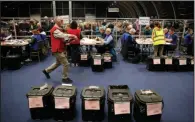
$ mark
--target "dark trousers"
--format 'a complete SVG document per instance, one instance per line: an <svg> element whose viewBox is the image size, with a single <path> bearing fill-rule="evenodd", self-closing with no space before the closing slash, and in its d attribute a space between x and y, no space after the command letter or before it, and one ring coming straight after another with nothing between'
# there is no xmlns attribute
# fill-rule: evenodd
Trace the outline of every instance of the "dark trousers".
<svg viewBox="0 0 195 122"><path fill-rule="evenodd" d="M161 57L163 55L164 45L154 45L154 56L157 57L155 56L160 56Z"/></svg>
<svg viewBox="0 0 195 122"><path fill-rule="evenodd" d="M164 46L163 55L167 55L168 53L168 51L176 51L174 50L178 47L175 45L166 45Z"/></svg>
<svg viewBox="0 0 195 122"><path fill-rule="evenodd" d="M193 55L193 46L194 45L191 44L187 45L187 55Z"/></svg>
<svg viewBox="0 0 195 122"><path fill-rule="evenodd" d="M74 64L78 63L80 55L80 53L79 46L81 45L74 44L72 45L71 46L71 63L75 63Z"/></svg>

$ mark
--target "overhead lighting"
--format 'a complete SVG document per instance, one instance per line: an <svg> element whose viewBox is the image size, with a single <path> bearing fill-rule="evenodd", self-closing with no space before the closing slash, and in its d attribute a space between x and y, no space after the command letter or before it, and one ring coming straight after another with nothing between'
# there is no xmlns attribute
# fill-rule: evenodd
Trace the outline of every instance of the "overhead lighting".
<svg viewBox="0 0 195 122"><path fill-rule="evenodd" d="M4 7L7 8L7 6Z"/></svg>

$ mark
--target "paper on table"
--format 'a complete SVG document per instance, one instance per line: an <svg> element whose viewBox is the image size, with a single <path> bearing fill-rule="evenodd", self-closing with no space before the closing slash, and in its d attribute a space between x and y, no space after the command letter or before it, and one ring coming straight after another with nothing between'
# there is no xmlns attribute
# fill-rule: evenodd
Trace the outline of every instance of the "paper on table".
<svg viewBox="0 0 195 122"><path fill-rule="evenodd" d="M43 108L43 103L41 95L40 97L30 97L28 98L29 102L29 108Z"/></svg>
<svg viewBox="0 0 195 122"><path fill-rule="evenodd" d="M85 110L100 110L100 102L97 100L85 100Z"/></svg>
<svg viewBox="0 0 195 122"><path fill-rule="evenodd" d="M115 103L114 105L114 109L115 115L126 114L130 114L130 102L124 102L120 103Z"/></svg>
<svg viewBox="0 0 195 122"><path fill-rule="evenodd" d="M94 65L101 65L101 59L94 59Z"/></svg>
<svg viewBox="0 0 195 122"><path fill-rule="evenodd" d="M160 64L161 64L161 63L160 59L153 59L153 64L157 65Z"/></svg>
<svg viewBox="0 0 195 122"><path fill-rule="evenodd" d="M111 57L104 57L104 62L111 62Z"/></svg>
<svg viewBox="0 0 195 122"><path fill-rule="evenodd" d="M186 65L187 63L185 59L180 59L179 61L179 65Z"/></svg>
<svg viewBox="0 0 195 122"><path fill-rule="evenodd" d="M167 65L171 65L172 63L172 59L165 59L165 64Z"/></svg>
<svg viewBox="0 0 195 122"><path fill-rule="evenodd" d="M81 55L81 60L87 60L87 55Z"/></svg>
<svg viewBox="0 0 195 122"><path fill-rule="evenodd" d="M70 102L69 98L55 97L55 108L58 109L69 109L70 107L70 105L69 100Z"/></svg>
<svg viewBox="0 0 195 122"><path fill-rule="evenodd" d="M162 114L162 102L158 102L160 103L147 103L147 116L158 115L158 114Z"/></svg>

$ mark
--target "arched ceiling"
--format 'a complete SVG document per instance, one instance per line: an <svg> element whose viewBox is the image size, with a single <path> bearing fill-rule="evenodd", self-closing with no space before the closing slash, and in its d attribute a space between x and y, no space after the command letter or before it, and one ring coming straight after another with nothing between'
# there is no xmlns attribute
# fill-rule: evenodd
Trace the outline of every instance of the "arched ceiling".
<svg viewBox="0 0 195 122"><path fill-rule="evenodd" d="M116 7L117 7L121 10L120 11L117 15L121 18L136 18L140 16L145 16L154 17L162 19L192 19L194 18L193 14L194 10L194 1L181 1L183 2L177 1L115 1L114 3ZM7 6L14 6L19 7L24 2L7 2ZM108 3L113 3L110 1L102 1L100 2ZM97 1L99 2L101 1Z"/></svg>

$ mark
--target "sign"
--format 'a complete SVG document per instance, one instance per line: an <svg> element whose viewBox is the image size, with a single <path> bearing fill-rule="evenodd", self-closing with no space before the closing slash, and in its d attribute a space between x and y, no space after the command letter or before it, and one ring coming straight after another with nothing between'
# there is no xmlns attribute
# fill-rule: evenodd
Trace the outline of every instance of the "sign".
<svg viewBox="0 0 195 122"><path fill-rule="evenodd" d="M119 12L119 8L108 8L108 12Z"/></svg>
<svg viewBox="0 0 195 122"><path fill-rule="evenodd" d="M43 104L42 97L30 97L29 100L29 108L43 108L44 107Z"/></svg>
<svg viewBox="0 0 195 122"><path fill-rule="evenodd" d="M168 65L172 65L172 59L165 59L165 64Z"/></svg>
<svg viewBox="0 0 195 122"><path fill-rule="evenodd" d="M111 57L104 57L104 62L112 62L111 59Z"/></svg>
<svg viewBox="0 0 195 122"><path fill-rule="evenodd" d="M150 25L150 17L139 17L139 25Z"/></svg>
<svg viewBox="0 0 195 122"><path fill-rule="evenodd" d="M69 15L63 15L65 16L61 16L63 20L63 24L69 24Z"/></svg>
<svg viewBox="0 0 195 122"><path fill-rule="evenodd" d="M81 60L87 60L87 55L81 55Z"/></svg>
<svg viewBox="0 0 195 122"><path fill-rule="evenodd" d="M160 59L153 59L153 63L154 65L158 65L161 64L161 63Z"/></svg>
<svg viewBox="0 0 195 122"><path fill-rule="evenodd" d="M65 98L57 97L55 99L55 108L58 109L69 109L70 107L69 98Z"/></svg>
<svg viewBox="0 0 195 122"><path fill-rule="evenodd" d="M114 105L114 109L115 115L126 114L130 114L130 102L125 102L121 103L115 103Z"/></svg>
<svg viewBox="0 0 195 122"><path fill-rule="evenodd" d="M184 59L180 59L179 61L179 65L187 65L187 61Z"/></svg>
<svg viewBox="0 0 195 122"><path fill-rule="evenodd" d="M94 59L94 65L101 65L101 59Z"/></svg>
<svg viewBox="0 0 195 122"><path fill-rule="evenodd" d="M162 114L162 102L158 103L153 103L155 104L151 103L148 103L147 106L147 116L150 116L155 115Z"/></svg>
<svg viewBox="0 0 195 122"><path fill-rule="evenodd" d="M100 102L99 101L91 100L85 100L85 110L100 110Z"/></svg>

